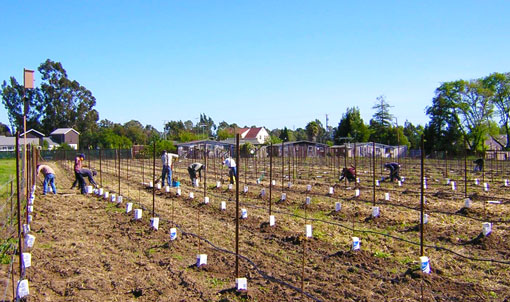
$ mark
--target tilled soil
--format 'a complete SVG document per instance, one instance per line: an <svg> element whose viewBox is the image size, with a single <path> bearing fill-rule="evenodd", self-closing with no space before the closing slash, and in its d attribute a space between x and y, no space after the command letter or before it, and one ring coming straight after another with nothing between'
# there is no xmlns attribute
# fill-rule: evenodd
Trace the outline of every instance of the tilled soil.
<svg viewBox="0 0 510 302"><path fill-rule="evenodd" d="M152 190L131 183L131 193L120 206L96 196L76 194L70 187L72 174L56 165L58 195L37 195L32 230L37 242L32 250L32 266L27 271L31 292L29 301L373 301L506 301L510 300L509 265L472 259L492 259L509 260L508 225L500 225L489 237L479 236L481 221L466 220L469 215L477 216L485 212L478 206L468 212L452 216L460 207L438 197L429 197L428 204L431 223L425 226L428 245L444 247L456 253L450 253L438 248L426 247L426 253L431 259L432 274L421 274L419 255L419 230L417 225L416 196L395 192L386 205L380 196L381 217L371 218L370 192L365 188L359 198L353 198L353 192L337 186L333 197L323 193L312 195L311 205L305 207L306 188L297 186L287 192L286 200L273 203L273 213L276 217L276 226L269 227L267 197L260 198L260 189L250 185L250 192L241 196L241 208L248 208L248 218L239 222L239 276L248 278L248 292L235 291L236 264L235 249L235 199L233 192L223 189L210 189L210 204L202 204L201 197L187 198L190 191L200 194L195 188L182 187L182 196L159 192L152 203ZM143 209L143 219L134 221L133 213L125 214L125 202L134 202L133 208ZM150 229L152 206L160 219L159 230ZM351 251L351 236L359 236L362 241L361 250ZM207 266L196 267L196 254L208 254ZM304 238L304 224L313 224L314 238ZM169 228L178 227L178 240L170 241ZM342 200L342 211L334 212L334 201ZM219 211L220 201L227 201L227 211ZM375 233L389 234L406 240L379 235ZM314 186L314 192L322 186ZM114 179L111 186L115 190Z"/></svg>

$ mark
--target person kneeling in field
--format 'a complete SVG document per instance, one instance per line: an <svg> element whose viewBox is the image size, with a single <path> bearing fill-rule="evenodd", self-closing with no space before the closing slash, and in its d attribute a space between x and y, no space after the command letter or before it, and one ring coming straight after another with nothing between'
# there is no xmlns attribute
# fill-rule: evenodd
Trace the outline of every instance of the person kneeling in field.
<svg viewBox="0 0 510 302"><path fill-rule="evenodd" d="M400 165L397 163L393 162L391 163L386 163L384 166L385 169L389 169L390 172L389 177L392 182L396 179L398 180L402 180L401 179L399 175ZM381 181L385 181L387 179L383 177Z"/></svg>
<svg viewBox="0 0 510 302"><path fill-rule="evenodd" d="M355 181L355 168L352 166L348 168L343 168L342 171L341 176L339 179L339 181L342 181L346 177L349 182L354 181Z"/></svg>
<svg viewBox="0 0 510 302"><path fill-rule="evenodd" d="M200 180L201 178L201 173L202 169L205 169L205 167L203 164L199 163L194 163L190 165L189 164L188 171L192 184L194 187L198 186L197 181L196 183L197 177L197 173L199 174Z"/></svg>
<svg viewBox="0 0 510 302"><path fill-rule="evenodd" d="M37 168L37 177L41 173L41 171L44 176L43 187L43 196L44 194L45 196L48 191L48 184L50 185L53 192L53 194L57 194L56 188L55 185L55 173L53 169L50 166L46 165L38 165Z"/></svg>

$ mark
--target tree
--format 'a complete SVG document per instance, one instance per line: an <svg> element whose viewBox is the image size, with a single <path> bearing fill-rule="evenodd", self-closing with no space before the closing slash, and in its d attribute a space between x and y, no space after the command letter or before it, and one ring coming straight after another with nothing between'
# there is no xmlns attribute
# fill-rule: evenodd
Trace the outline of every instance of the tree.
<svg viewBox="0 0 510 302"><path fill-rule="evenodd" d="M298 141L307 140L308 135L307 134L306 130L302 128L297 128L294 132L295 140Z"/></svg>
<svg viewBox="0 0 510 302"><path fill-rule="evenodd" d="M369 128L371 133L369 139L374 142L386 144L390 144L393 136L396 134L392 129L392 125L393 115L390 115L389 108L393 107L386 102L385 97L381 95L382 96L377 97L377 103L371 108L376 110L369 124Z"/></svg>
<svg viewBox="0 0 510 302"><path fill-rule="evenodd" d="M410 122L406 121L404 124L403 133L407 138L410 144L410 148L413 149L419 149L421 148L420 143L421 145L421 137L424 133L424 129L422 125L415 126Z"/></svg>
<svg viewBox="0 0 510 302"><path fill-rule="evenodd" d="M500 118L500 122L506 136L506 145L504 145L496 139L496 141L502 145L506 150L510 150L510 82L510 73L494 73L483 79L483 83L485 87L491 91L493 95L492 102L496 108L498 114Z"/></svg>
<svg viewBox="0 0 510 302"><path fill-rule="evenodd" d="M61 63L52 61L48 59L39 66L38 70L42 77L42 81L40 90L41 96L42 129L43 133L51 133L55 128L72 127L80 132L84 132L96 124L99 118L98 112L93 108L96 104L95 98L90 91L76 81L69 79L66 72Z"/></svg>
<svg viewBox="0 0 510 302"><path fill-rule="evenodd" d="M492 119L494 105L492 103L493 92L487 88L481 80L479 79L468 81L460 80L452 82L446 82L436 89L436 95L434 104L431 110L447 115L443 119L448 121L451 127L457 127L460 131L465 139L469 149L479 152L483 152L485 148L484 142L489 134L491 117Z"/></svg>
<svg viewBox="0 0 510 302"><path fill-rule="evenodd" d="M283 132L282 130L279 136L280 139L284 142L288 142L289 140L289 132L287 128L288 127L284 127Z"/></svg>
<svg viewBox="0 0 510 302"><path fill-rule="evenodd" d="M361 117L359 109L355 107L352 108L348 108L346 113L343 116L334 132L334 139L335 143L340 144L344 142L340 139L343 137L351 137L356 142L367 142L370 135L370 131L363 121Z"/></svg>
<svg viewBox="0 0 510 302"><path fill-rule="evenodd" d="M0 135L6 136L10 136L12 135L10 130L8 126L0 122Z"/></svg>
<svg viewBox="0 0 510 302"><path fill-rule="evenodd" d="M13 131L18 130L23 131L24 99L28 105L28 110L26 113L26 119L27 129L35 129L44 133L43 129L40 125L42 105L41 100L40 89L37 88L25 90L23 86L19 84L14 77L10 77L10 85L5 81L3 81L1 94L2 98L2 102L7 111L10 125Z"/></svg>

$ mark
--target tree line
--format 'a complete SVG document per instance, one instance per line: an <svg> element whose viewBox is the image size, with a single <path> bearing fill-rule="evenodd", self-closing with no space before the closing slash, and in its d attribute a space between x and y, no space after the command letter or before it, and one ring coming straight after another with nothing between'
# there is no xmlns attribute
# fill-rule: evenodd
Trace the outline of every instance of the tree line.
<svg viewBox="0 0 510 302"><path fill-rule="evenodd" d="M463 152L464 147L478 153L485 151L485 140L491 136L506 150L510 150L510 73L494 73L485 77L472 80L460 80L442 83L436 90L431 105L424 109L430 120L425 126L413 124L407 120L399 124L391 113L391 106L384 96L377 97L372 108L375 112L368 123L364 122L357 107L347 108L336 127L325 127L319 119L311 120L304 128L290 129L286 128L270 130L270 141L276 143L289 141L308 140L332 145L348 142L374 142L391 145L406 145L412 149L419 149L422 135L426 139L425 148L427 152L438 150L447 150L452 154ZM99 120L99 113L95 108L96 100L91 91L68 77L67 73L62 64L48 59L39 66L38 70L41 75L41 85L28 91L13 77L3 83L1 89L2 102L7 110L11 128L0 123L0 135L12 135L11 129L22 129L24 101L28 102L27 121L27 129L34 129L46 134L51 133L54 129L71 127L80 132L80 147L85 148L128 148L134 145L152 145L155 141L159 148L175 149L173 142L184 142L204 139L223 140L234 136L239 125L223 121L217 124L203 112L196 123L190 121L170 121L165 124L162 133L150 125L143 125L135 119L123 124L112 122L106 119Z"/></svg>

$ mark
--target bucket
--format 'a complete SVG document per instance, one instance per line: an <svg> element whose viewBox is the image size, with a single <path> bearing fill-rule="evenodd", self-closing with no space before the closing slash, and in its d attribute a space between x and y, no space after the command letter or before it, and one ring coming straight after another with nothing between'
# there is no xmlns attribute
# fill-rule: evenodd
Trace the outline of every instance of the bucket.
<svg viewBox="0 0 510 302"><path fill-rule="evenodd" d="M118 198L116 199L118 204L122 203L123 199L123 196L120 195L116 197Z"/></svg>
<svg viewBox="0 0 510 302"><path fill-rule="evenodd" d="M139 220L142 219L142 209L135 209L134 212L134 218L135 220Z"/></svg>
<svg viewBox="0 0 510 302"><path fill-rule="evenodd" d="M360 180L358 176L356 179L356 183L360 183Z"/></svg>
<svg viewBox="0 0 510 302"><path fill-rule="evenodd" d="M203 265L206 265L207 263L207 254L199 254L198 253L197 258L196 264L198 268L199 267Z"/></svg>
<svg viewBox="0 0 510 302"><path fill-rule="evenodd" d="M131 203L126 203L126 213L128 213L132 211L132 208L133 204Z"/></svg>
<svg viewBox="0 0 510 302"><path fill-rule="evenodd" d="M226 202L224 201L222 201L220 205L220 210L224 211L225 209L226 211Z"/></svg>
<svg viewBox="0 0 510 302"><path fill-rule="evenodd" d="M489 184L488 183L484 183L484 191L487 192L489 191Z"/></svg>
<svg viewBox="0 0 510 302"><path fill-rule="evenodd" d="M292 186L292 182L288 182L288 188L290 189Z"/></svg>
<svg viewBox="0 0 510 302"><path fill-rule="evenodd" d="M306 205L310 205L311 201L311 198L308 196L307 196L305 201Z"/></svg>
<svg viewBox="0 0 510 302"><path fill-rule="evenodd" d="M456 190L456 186L455 181L451 181L451 187L454 192Z"/></svg>
<svg viewBox="0 0 510 302"><path fill-rule="evenodd" d="M430 272L430 262L428 257L426 256L422 256L420 257L421 267L421 271L424 273L429 274Z"/></svg>
<svg viewBox="0 0 510 302"><path fill-rule="evenodd" d="M307 224L305 227L305 231L306 235L307 238L311 238L313 235L312 230L312 226L311 224Z"/></svg>
<svg viewBox="0 0 510 302"><path fill-rule="evenodd" d="M179 187L180 186L180 182L178 181L173 181L172 184L173 187Z"/></svg>
<svg viewBox="0 0 510 302"><path fill-rule="evenodd" d="M27 209L28 213L32 213L33 211L33 206L27 206Z"/></svg>
<svg viewBox="0 0 510 302"><path fill-rule="evenodd" d="M376 180L375 183L377 187L381 185L380 184L379 180Z"/></svg>
<svg viewBox="0 0 510 302"><path fill-rule="evenodd" d="M105 191L107 192L104 192L104 196L103 194L104 199L106 199L106 201L109 197L109 192Z"/></svg>
<svg viewBox="0 0 510 302"><path fill-rule="evenodd" d="M194 199L194 193L192 192L189 193L189 198L192 199Z"/></svg>
<svg viewBox="0 0 510 302"><path fill-rule="evenodd" d="M429 215L428 214L424 214L423 219L423 224L427 224L429 219Z"/></svg>
<svg viewBox="0 0 510 302"><path fill-rule="evenodd" d="M243 192L246 193L248 192L248 186L245 185L243 189Z"/></svg>
<svg viewBox="0 0 510 302"><path fill-rule="evenodd" d="M111 194L111 198L110 201L112 202L116 202L116 195L115 194Z"/></svg>
<svg viewBox="0 0 510 302"><path fill-rule="evenodd" d="M311 191L312 187L309 183L307 186L307 191Z"/></svg>
<svg viewBox="0 0 510 302"><path fill-rule="evenodd" d="M329 187L329 195L333 195L334 193L334 188L333 187Z"/></svg>
<svg viewBox="0 0 510 302"><path fill-rule="evenodd" d="M504 181L504 185L505 187L509 186L509 182L508 179L505 179Z"/></svg>
<svg viewBox="0 0 510 302"><path fill-rule="evenodd" d="M99 188L98 193L99 196L101 196L105 193L104 192L103 188Z"/></svg>
<svg viewBox="0 0 510 302"><path fill-rule="evenodd" d="M275 186L276 185L276 181L274 180L271 181L272 186Z"/></svg>
<svg viewBox="0 0 510 302"><path fill-rule="evenodd" d="M450 184L450 180L451 179L447 178L446 178L445 182L446 180L446 185Z"/></svg>
<svg viewBox="0 0 510 302"><path fill-rule="evenodd" d="M355 197L359 197L360 195L360 191L361 190L357 189L355 191Z"/></svg>
<svg viewBox="0 0 510 302"><path fill-rule="evenodd" d="M236 285L237 291L247 291L247 278L236 278Z"/></svg>
<svg viewBox="0 0 510 302"><path fill-rule="evenodd" d="M221 183L222 182L218 181L216 183L216 188L221 188Z"/></svg>
<svg viewBox="0 0 510 302"><path fill-rule="evenodd" d="M207 196L205 197L204 198L204 204L208 204L209 202L209 197Z"/></svg>
<svg viewBox="0 0 510 302"><path fill-rule="evenodd" d="M31 223L32 221L32 215L28 215L28 223Z"/></svg>
<svg viewBox="0 0 510 302"><path fill-rule="evenodd" d="M260 184L261 182L259 177L256 181L256 184Z"/></svg>
<svg viewBox="0 0 510 302"><path fill-rule="evenodd" d="M175 228L171 228L170 231L170 240L172 241L177 239L177 229Z"/></svg>
<svg viewBox="0 0 510 302"><path fill-rule="evenodd" d="M475 179L474 182L475 185L479 185L479 179Z"/></svg>
<svg viewBox="0 0 510 302"><path fill-rule="evenodd" d="M161 185L159 182L156 186L156 189L161 190Z"/></svg>
<svg viewBox="0 0 510 302"><path fill-rule="evenodd" d="M286 200L286 193L282 193L281 195L281 199L282 201Z"/></svg>
<svg viewBox="0 0 510 302"><path fill-rule="evenodd" d="M352 249L353 251L361 249L360 248L360 239L357 237L352 237Z"/></svg>
<svg viewBox="0 0 510 302"><path fill-rule="evenodd" d="M402 183L399 179L398 184L398 186L401 187L402 185Z"/></svg>
<svg viewBox="0 0 510 302"><path fill-rule="evenodd" d="M337 212L341 210L341 202L336 202L335 205L335 211Z"/></svg>
<svg viewBox="0 0 510 302"><path fill-rule="evenodd" d="M91 186L87 186L86 188L86 192L87 194L91 194L93 191L93 187Z"/></svg>
<svg viewBox="0 0 510 302"><path fill-rule="evenodd" d="M153 187L153 183L151 180L149 183L149 187L152 188Z"/></svg>
<svg viewBox="0 0 510 302"><path fill-rule="evenodd" d="M384 199L387 201L391 200L390 199L390 194L388 193L384 193Z"/></svg>
<svg viewBox="0 0 510 302"><path fill-rule="evenodd" d="M151 227L155 230L158 230L159 226L159 217L152 217L150 220Z"/></svg>
<svg viewBox="0 0 510 302"><path fill-rule="evenodd" d="M243 219L247 219L247 209L243 209L245 208L241 209L241 218Z"/></svg>

